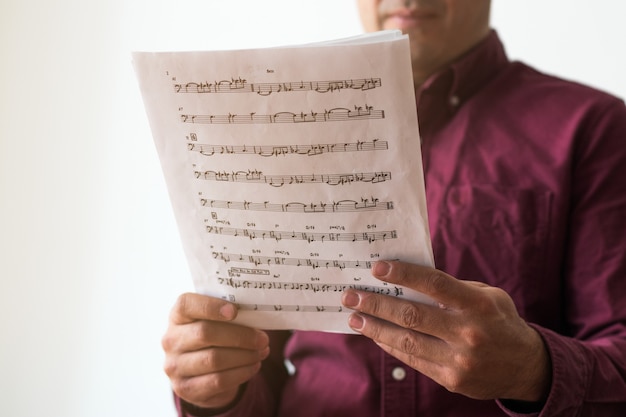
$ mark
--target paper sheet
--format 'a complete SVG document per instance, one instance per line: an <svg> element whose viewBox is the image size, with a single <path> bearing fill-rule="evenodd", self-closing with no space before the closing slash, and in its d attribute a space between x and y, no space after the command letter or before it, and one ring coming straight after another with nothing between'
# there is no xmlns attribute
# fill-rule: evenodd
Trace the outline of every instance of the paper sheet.
<svg viewBox="0 0 626 417"><path fill-rule="evenodd" d="M370 276L372 262L381 259L397 259L433 266L433 260L428 229L420 147L407 37L395 31L321 44L256 50L197 52L135 52L132 57L196 291L238 303L240 323L264 329L293 329L351 332L346 322L350 311L341 307L341 293L349 287L400 297L423 300L417 292L384 284Z"/></svg>

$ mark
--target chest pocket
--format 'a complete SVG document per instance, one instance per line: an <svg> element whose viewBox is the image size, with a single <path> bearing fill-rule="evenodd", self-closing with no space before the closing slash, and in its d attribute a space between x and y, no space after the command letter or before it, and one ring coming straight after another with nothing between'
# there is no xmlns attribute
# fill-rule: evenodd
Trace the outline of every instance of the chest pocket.
<svg viewBox="0 0 626 417"><path fill-rule="evenodd" d="M524 287L535 284L539 286L544 277L544 267L548 245L550 221L551 192L528 189L520 189L491 185L461 185L451 187L441 206L439 221L433 234L433 246L437 267L461 279L481 281L493 286L501 287L512 295L525 291Z"/></svg>

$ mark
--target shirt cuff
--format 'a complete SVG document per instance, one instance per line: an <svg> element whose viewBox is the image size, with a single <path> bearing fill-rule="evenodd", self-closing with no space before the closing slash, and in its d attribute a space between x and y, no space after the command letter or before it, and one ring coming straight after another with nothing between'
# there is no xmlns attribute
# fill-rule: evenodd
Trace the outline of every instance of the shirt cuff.
<svg viewBox="0 0 626 417"><path fill-rule="evenodd" d="M179 410L181 417L209 417L220 416L232 409L239 403L246 390L246 384L242 384L239 389L235 399L230 404L218 409L199 407L185 401L181 398L175 395L175 399L176 405Z"/></svg>
<svg viewBox="0 0 626 417"><path fill-rule="evenodd" d="M260 417L265 417L266 412L268 417L273 415L275 406L275 402L261 374L257 374L247 383L242 385L235 400L230 405L220 409L207 409L194 406L177 397L176 398L177 405L180 417L232 417L252 415Z"/></svg>
<svg viewBox="0 0 626 417"><path fill-rule="evenodd" d="M583 349L577 341L542 327L532 324L528 324L540 334L549 353L552 369L552 380L549 394L544 405L538 404L521 403L503 400L496 401L501 409L506 412L509 417L555 417L577 415L577 411L582 407L583 400L590 374L590 361Z"/></svg>

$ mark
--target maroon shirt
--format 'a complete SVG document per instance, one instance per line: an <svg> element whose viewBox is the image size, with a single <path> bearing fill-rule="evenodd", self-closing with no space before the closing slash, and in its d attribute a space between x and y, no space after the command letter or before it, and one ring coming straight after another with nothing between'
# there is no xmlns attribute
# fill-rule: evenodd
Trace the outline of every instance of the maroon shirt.
<svg viewBox="0 0 626 417"><path fill-rule="evenodd" d="M540 332L551 355L553 381L548 399L536 416L626 416L626 184L626 109L622 101L601 92L540 73L519 62L509 62L495 31L489 37L448 69L432 77L417 94L431 234L437 267L460 279L479 280L508 291L522 316ZM363 336L294 331L283 351L296 370L288 377L284 372L280 333L274 333L274 356L265 362L263 371L248 383L236 403L224 416L254 416L307 417L311 416L400 417L409 416L464 417L517 416L511 409L524 410L520 404L474 400L452 393L380 350L373 342ZM208 415L186 407L176 398L181 416Z"/></svg>

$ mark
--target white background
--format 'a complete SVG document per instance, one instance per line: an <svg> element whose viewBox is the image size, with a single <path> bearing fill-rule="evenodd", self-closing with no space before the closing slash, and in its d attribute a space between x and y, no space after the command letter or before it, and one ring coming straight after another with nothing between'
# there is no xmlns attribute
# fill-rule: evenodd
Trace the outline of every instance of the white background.
<svg viewBox="0 0 626 417"><path fill-rule="evenodd" d="M259 0L221 1L213 0L0 0L0 416L22 417L174 416L168 382L161 369L163 358L160 345L170 307L179 293L192 288L130 61L130 50L205 49L247 48L316 41L357 34L361 31L353 0ZM617 0L494 0L493 21L513 58L519 58L545 71L590 84L626 98L625 2Z"/></svg>

